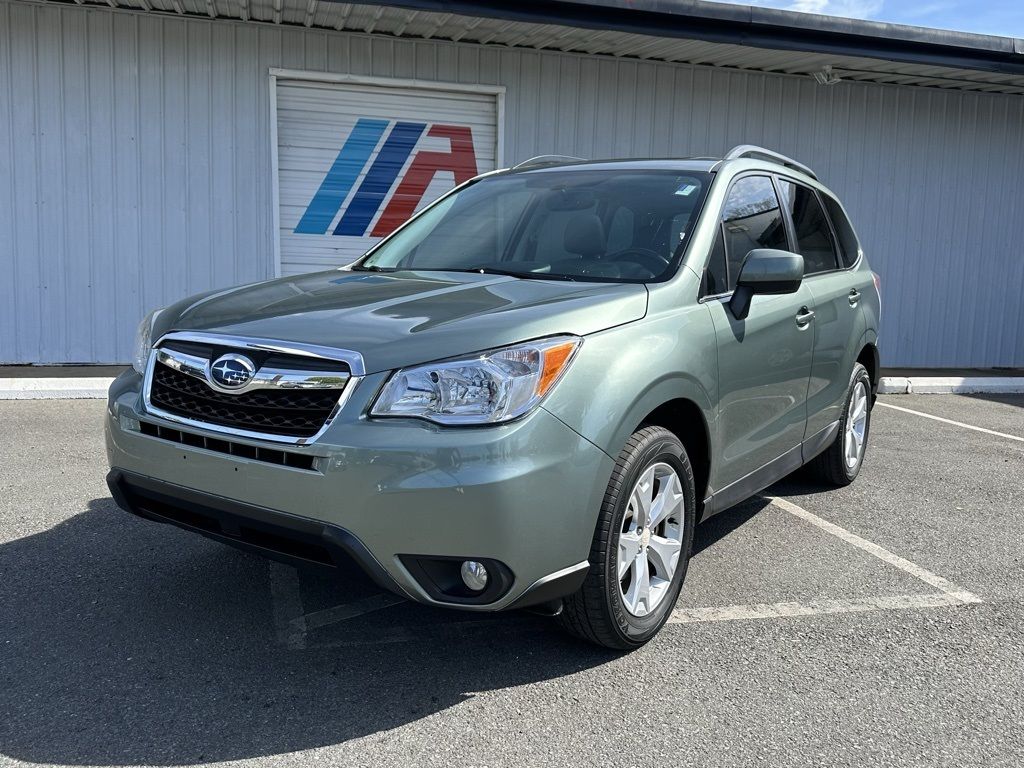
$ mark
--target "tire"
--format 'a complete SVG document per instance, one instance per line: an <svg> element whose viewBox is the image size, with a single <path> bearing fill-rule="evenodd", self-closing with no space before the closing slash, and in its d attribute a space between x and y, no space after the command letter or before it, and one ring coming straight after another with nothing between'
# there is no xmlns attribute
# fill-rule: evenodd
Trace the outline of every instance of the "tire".
<svg viewBox="0 0 1024 768"><path fill-rule="evenodd" d="M674 607L684 580L691 552L696 515L695 484L690 462L683 446L674 434L660 427L645 427L633 434L619 455L602 502L589 558L590 569L581 588L566 599L558 620L565 629L580 638L611 649L632 650L645 644L660 630ZM658 510L670 510L658 521L641 529L639 522L647 513L638 506L649 487L652 494L651 517L656 517ZM662 567L666 556L671 560L676 540L680 546L674 572ZM622 563L631 563L622 580L618 578L620 567L620 543L623 548ZM644 568L648 571L649 593L645 603L643 597ZM660 507L657 500L663 492L665 497Z"/></svg>
<svg viewBox="0 0 1024 768"><path fill-rule="evenodd" d="M853 482L859 473L866 453L870 428L871 406L871 383L867 370L859 363L855 363L847 393L837 435L831 445L807 464L808 471L815 478L827 484L838 487L846 486ZM863 396L863 418L862 437L857 450L856 460L851 463L847 454L851 437L849 427L852 421L856 427L858 414L852 412L856 407L855 402ZM858 433L855 428L852 434Z"/></svg>

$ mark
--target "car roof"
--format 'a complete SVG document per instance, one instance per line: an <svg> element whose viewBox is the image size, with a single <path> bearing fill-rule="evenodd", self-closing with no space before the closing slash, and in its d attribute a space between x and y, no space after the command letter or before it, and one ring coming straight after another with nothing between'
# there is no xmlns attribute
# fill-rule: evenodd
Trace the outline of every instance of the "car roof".
<svg viewBox="0 0 1024 768"><path fill-rule="evenodd" d="M635 158L588 160L566 158L562 160L536 158L537 162L529 160L508 169L506 173L542 173L572 169L629 171L627 170L670 170L711 172L722 160L715 158Z"/></svg>
<svg viewBox="0 0 1024 768"><path fill-rule="evenodd" d="M713 172L719 170L724 163L735 163L743 168L753 168L798 175L813 181L816 185L820 185L817 175L807 166L789 157L756 145L739 145L734 147L723 157L653 158L630 158L593 160L557 155L545 155L531 158L514 166L502 173L542 173L568 169L609 170L627 171L632 170L671 170L687 172Z"/></svg>

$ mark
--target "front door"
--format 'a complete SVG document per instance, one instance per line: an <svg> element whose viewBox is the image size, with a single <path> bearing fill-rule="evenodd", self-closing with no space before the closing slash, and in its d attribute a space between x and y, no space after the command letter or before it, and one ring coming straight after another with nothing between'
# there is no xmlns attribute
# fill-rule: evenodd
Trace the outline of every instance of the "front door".
<svg viewBox="0 0 1024 768"><path fill-rule="evenodd" d="M714 323L718 345L719 389L718 435L721 454L712 482L716 493L735 484L742 488L744 480L776 459L782 459L773 469L782 472L797 468L790 463L799 463L799 447L803 439L807 419L806 398L812 361L814 300L809 289L803 285L794 295L754 295L747 318L737 321L727 304L746 253L755 248L789 249L786 229L772 180L768 176L752 175L738 178L731 187L723 211L719 234L708 270L713 292L721 295L706 299Z"/></svg>
<svg viewBox="0 0 1024 768"><path fill-rule="evenodd" d="M812 360L813 340L812 322L805 317L814 305L810 290L803 285L797 293L784 295L754 295L748 316L742 321L735 320L726 300L711 303L719 354L719 434L722 451L717 478L719 490L747 476L800 445L804 436L807 417L807 392ZM799 456L793 455L790 460L799 463Z"/></svg>

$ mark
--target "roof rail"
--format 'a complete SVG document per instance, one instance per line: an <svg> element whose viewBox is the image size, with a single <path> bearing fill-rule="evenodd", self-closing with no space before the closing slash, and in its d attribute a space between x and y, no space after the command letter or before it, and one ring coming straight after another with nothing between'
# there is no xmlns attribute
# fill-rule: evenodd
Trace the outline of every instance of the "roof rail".
<svg viewBox="0 0 1024 768"><path fill-rule="evenodd" d="M550 155L542 155L530 158L513 166L512 170L520 170L533 167L542 167L548 165L555 165L576 162L585 162L585 159L578 157L552 154Z"/></svg>
<svg viewBox="0 0 1024 768"><path fill-rule="evenodd" d="M743 158L757 158L770 161L798 171L816 180L818 179L817 175L807 166L782 154L754 145L739 145L732 148L723 159L728 160Z"/></svg>

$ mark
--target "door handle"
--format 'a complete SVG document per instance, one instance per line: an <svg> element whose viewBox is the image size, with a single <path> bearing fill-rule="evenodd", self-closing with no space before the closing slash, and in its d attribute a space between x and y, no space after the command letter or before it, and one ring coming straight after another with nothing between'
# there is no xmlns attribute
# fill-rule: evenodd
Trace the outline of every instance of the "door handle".
<svg viewBox="0 0 1024 768"><path fill-rule="evenodd" d="M795 319L798 327L802 329L808 327L815 314L816 313L807 307L803 306L797 314Z"/></svg>
<svg viewBox="0 0 1024 768"><path fill-rule="evenodd" d="M849 292L848 298L850 306L855 308L858 303L861 295L859 291L855 288Z"/></svg>

